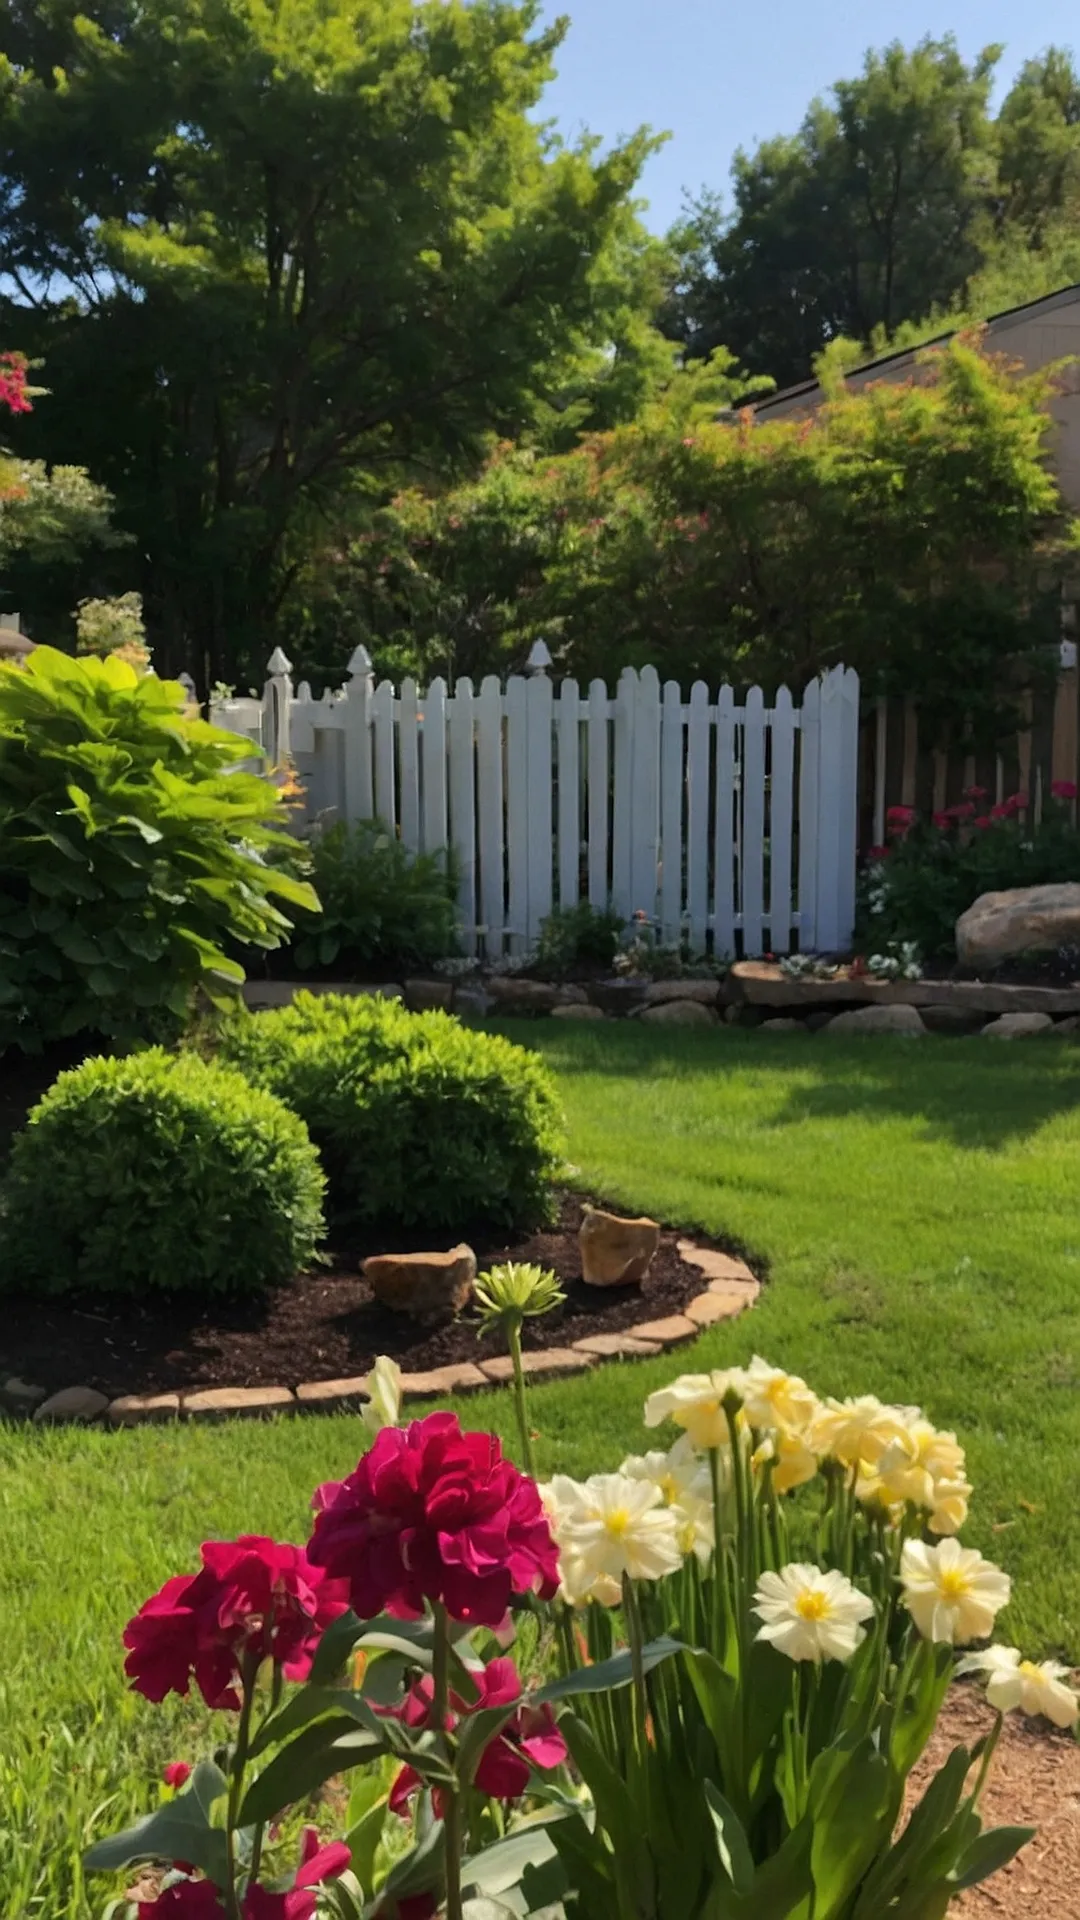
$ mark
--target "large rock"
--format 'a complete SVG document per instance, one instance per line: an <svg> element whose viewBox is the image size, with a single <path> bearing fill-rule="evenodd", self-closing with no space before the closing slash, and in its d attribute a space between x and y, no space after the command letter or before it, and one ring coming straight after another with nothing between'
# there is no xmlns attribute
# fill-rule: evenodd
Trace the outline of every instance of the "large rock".
<svg viewBox="0 0 1080 1920"><path fill-rule="evenodd" d="M573 1021L604 1021L607 1017L601 1008L590 1004L569 1003L557 1005L552 1011L552 1018Z"/></svg>
<svg viewBox="0 0 1080 1920"><path fill-rule="evenodd" d="M1055 1024L1047 1014L1033 1013L1013 1013L1000 1016L982 1029L983 1036L1001 1040L1012 1040L1017 1038L1032 1037L1049 1032Z"/></svg>
<svg viewBox="0 0 1080 1920"><path fill-rule="evenodd" d="M660 1228L657 1222L646 1217L633 1219L621 1217L586 1205L579 1234L583 1279L589 1286L606 1287L641 1283L646 1276L660 1242Z"/></svg>
<svg viewBox="0 0 1080 1920"><path fill-rule="evenodd" d="M644 1002L648 983L639 978L622 978L614 977L590 982L587 990L590 1002L602 1009L606 1013L619 1018L637 1010Z"/></svg>
<svg viewBox="0 0 1080 1920"><path fill-rule="evenodd" d="M642 1021L654 1024L693 1026L715 1026L718 1022L718 1016L714 1008L703 1004L697 999L676 999L646 1006L640 1016Z"/></svg>
<svg viewBox="0 0 1080 1920"><path fill-rule="evenodd" d="M983 894L956 922L957 957L962 965L970 967L993 966L1024 952L1056 949L1063 946L1080 945L1080 883L1062 883Z"/></svg>
<svg viewBox="0 0 1080 1920"><path fill-rule="evenodd" d="M707 1006L715 1006L720 998L721 988L719 980L715 978L678 978L652 981L645 991L646 1004L655 1005L678 1001L690 1001L699 1002Z"/></svg>
<svg viewBox="0 0 1080 1920"><path fill-rule="evenodd" d="M410 1010L418 1012L449 1009L453 1000L454 986L451 980L426 977L406 979L404 985L406 1003Z"/></svg>
<svg viewBox="0 0 1080 1920"><path fill-rule="evenodd" d="M846 1034L897 1035L904 1037L916 1037L926 1034L926 1029L916 1008L904 1005L884 1006L870 1006L858 1007L831 1018L823 1032L829 1035L842 1036Z"/></svg>
<svg viewBox="0 0 1080 1920"><path fill-rule="evenodd" d="M477 1268L476 1256L468 1245L461 1243L446 1252L391 1254L370 1257L363 1262L362 1272L380 1302L395 1311L405 1313L422 1325L433 1325L450 1320L468 1304L472 1297Z"/></svg>
<svg viewBox="0 0 1080 1920"><path fill-rule="evenodd" d="M497 1012L511 1014L549 1014L559 1001L559 990L552 984L513 975L493 975L485 979L486 990Z"/></svg>

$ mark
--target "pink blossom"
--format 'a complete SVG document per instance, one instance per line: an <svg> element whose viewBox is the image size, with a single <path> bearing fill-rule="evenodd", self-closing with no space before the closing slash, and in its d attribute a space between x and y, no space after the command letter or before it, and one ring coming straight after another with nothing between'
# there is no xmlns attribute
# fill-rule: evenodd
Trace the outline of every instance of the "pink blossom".
<svg viewBox="0 0 1080 1920"><path fill-rule="evenodd" d="M1051 783L1051 794L1056 799L1064 801L1076 800L1078 793L1077 783L1059 780Z"/></svg>

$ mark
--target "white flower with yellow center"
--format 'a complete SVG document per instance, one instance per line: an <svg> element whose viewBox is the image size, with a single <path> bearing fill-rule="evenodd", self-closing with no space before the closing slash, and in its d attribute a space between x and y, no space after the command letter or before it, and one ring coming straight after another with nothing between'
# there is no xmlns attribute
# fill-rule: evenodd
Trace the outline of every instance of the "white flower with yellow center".
<svg viewBox="0 0 1080 1920"><path fill-rule="evenodd" d="M649 1429L670 1418L688 1434L694 1446L704 1450L728 1447L730 1443L730 1430L723 1403L727 1395L736 1394L741 1402L745 1395L747 1376L743 1369L733 1369L681 1376L665 1388L651 1394L645 1403L644 1422Z"/></svg>
<svg viewBox="0 0 1080 1920"><path fill-rule="evenodd" d="M831 1398L819 1407L810 1437L811 1444L821 1457L827 1456L849 1467L863 1464L874 1467L888 1446L903 1437L906 1425L901 1409L881 1403L875 1396L867 1395L840 1401Z"/></svg>
<svg viewBox="0 0 1080 1920"><path fill-rule="evenodd" d="M981 1672L987 1676L986 1694L991 1705L1003 1712L1019 1709L1030 1716L1043 1716L1060 1728L1074 1727L1080 1717L1080 1702L1075 1691L1065 1683L1071 1670L1057 1662L1036 1663L1023 1659L1018 1649L995 1644L985 1651L968 1657L957 1665L957 1673Z"/></svg>
<svg viewBox="0 0 1080 1920"><path fill-rule="evenodd" d="M778 1572L766 1571L761 1576L755 1592L754 1610L763 1623L756 1637L775 1646L779 1652L796 1661L849 1660L866 1635L863 1623L874 1616L874 1604L838 1571L825 1571L805 1563L792 1563Z"/></svg>
<svg viewBox="0 0 1080 1920"><path fill-rule="evenodd" d="M813 1392L801 1378L776 1368L755 1354L745 1375L744 1404L747 1421L760 1430L779 1428L792 1432L801 1432L808 1427L818 1412L819 1404Z"/></svg>
<svg viewBox="0 0 1080 1920"><path fill-rule="evenodd" d="M601 1580L621 1583L624 1574L633 1580L656 1580L677 1569L682 1561L674 1512L665 1506L658 1485L619 1474L594 1475L584 1483L569 1483L575 1492L567 1497L561 1476L550 1484L560 1513L555 1531L564 1570L564 1583L579 1590Z"/></svg>
<svg viewBox="0 0 1080 1920"><path fill-rule="evenodd" d="M903 1504L890 1503L883 1490L880 1479L875 1469L867 1467L859 1471L856 1481L855 1492L857 1501L873 1514L877 1514L893 1526L899 1525L904 1516Z"/></svg>
<svg viewBox="0 0 1080 1920"><path fill-rule="evenodd" d="M935 1497L935 1483L963 1480L966 1464L964 1451L952 1433L940 1432L920 1416L911 1421L906 1430L883 1453L877 1466L886 1498L891 1502L909 1503L930 1512L937 1503Z"/></svg>
<svg viewBox="0 0 1080 1920"><path fill-rule="evenodd" d="M773 1429L752 1455L752 1464L755 1470L762 1471L768 1461L772 1463L771 1483L777 1494L785 1494L810 1481L817 1474L819 1463L817 1455L808 1444L803 1434L785 1429Z"/></svg>
<svg viewBox="0 0 1080 1920"><path fill-rule="evenodd" d="M969 1502L972 1491L971 1484L962 1478L955 1480L943 1480L935 1483L933 1491L934 1504L930 1511L927 1523L929 1531L938 1536L952 1536L960 1531L967 1519Z"/></svg>
<svg viewBox="0 0 1080 1920"><path fill-rule="evenodd" d="M381 1354L376 1360L367 1382L369 1398L361 1409L360 1416L363 1423L375 1435L386 1427L396 1427L399 1420L402 1395L402 1373L396 1362L387 1356Z"/></svg>
<svg viewBox="0 0 1080 1920"><path fill-rule="evenodd" d="M711 1559L715 1538L711 1473L707 1458L695 1450L685 1432L666 1453L655 1451L625 1459L618 1470L627 1477L657 1486L665 1504L675 1516L680 1547L684 1557L693 1552L704 1565Z"/></svg>
<svg viewBox="0 0 1080 1920"><path fill-rule="evenodd" d="M953 1538L944 1538L937 1547L909 1539L903 1547L900 1573L903 1601L924 1639L963 1645L990 1635L996 1614L1008 1603L1011 1587L1009 1577L975 1550L965 1549Z"/></svg>

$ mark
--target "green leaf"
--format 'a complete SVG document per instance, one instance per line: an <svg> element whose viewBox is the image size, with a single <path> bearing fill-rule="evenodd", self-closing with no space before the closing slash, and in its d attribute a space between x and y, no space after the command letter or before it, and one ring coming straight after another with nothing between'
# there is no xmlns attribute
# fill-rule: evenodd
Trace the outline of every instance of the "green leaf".
<svg viewBox="0 0 1080 1920"><path fill-rule="evenodd" d="M486 1746L502 1729L521 1705L520 1699L510 1704L479 1709L469 1714L460 1731L457 1753L457 1770L462 1781L467 1785L471 1785Z"/></svg>
<svg viewBox="0 0 1080 1920"><path fill-rule="evenodd" d="M444 1831L442 1821L434 1820L422 1834L414 1848L394 1865L375 1898L365 1910L365 1920L370 1920L385 1905L407 1896L440 1890L443 1880Z"/></svg>
<svg viewBox="0 0 1080 1920"><path fill-rule="evenodd" d="M716 1841L717 1852L724 1871L736 1892L741 1895L749 1893L753 1883L755 1868L749 1844L741 1823L728 1803L711 1780L705 1780L702 1789L712 1820Z"/></svg>
<svg viewBox="0 0 1080 1920"><path fill-rule="evenodd" d="M372 1888L376 1856L382 1835L388 1810L388 1794L378 1771L373 1769L370 1773L361 1773L353 1783L346 1815L344 1841L350 1847L352 1868L362 1886Z"/></svg>
<svg viewBox="0 0 1080 1920"><path fill-rule="evenodd" d="M980 1834L968 1848L956 1867L947 1877L949 1886L956 1892L974 1886L1007 1864L1035 1835L1036 1829L1017 1826L1005 1826Z"/></svg>
<svg viewBox="0 0 1080 1920"><path fill-rule="evenodd" d="M386 1741L366 1729L358 1727L343 1714L308 1727L276 1755L248 1789L241 1808L240 1824L247 1825L274 1818L289 1806L305 1799L327 1780L351 1767L372 1761L387 1751Z"/></svg>
<svg viewBox="0 0 1080 1920"><path fill-rule="evenodd" d="M609 1691L629 1685L634 1677L630 1652L624 1651L594 1665L581 1669L548 1684L530 1697L538 1704L550 1703L585 1695ZM686 1651L685 1644L670 1637L663 1636L645 1646L642 1651L642 1666L646 1674L673 1655Z"/></svg>
<svg viewBox="0 0 1080 1920"><path fill-rule="evenodd" d="M209 1823L213 1807L227 1792L227 1781L215 1764L200 1761L187 1789L125 1831L95 1843L83 1856L87 1871L115 1871L138 1862L186 1860L202 1870L219 1888L227 1884L227 1862L224 1830Z"/></svg>
<svg viewBox="0 0 1080 1920"><path fill-rule="evenodd" d="M868 1739L847 1745L839 1744L821 1754L810 1772L808 1808L813 1825L811 1868L815 1890L815 1920L833 1920L845 1912L868 1867L891 1830L890 1801L891 1771L888 1763Z"/></svg>

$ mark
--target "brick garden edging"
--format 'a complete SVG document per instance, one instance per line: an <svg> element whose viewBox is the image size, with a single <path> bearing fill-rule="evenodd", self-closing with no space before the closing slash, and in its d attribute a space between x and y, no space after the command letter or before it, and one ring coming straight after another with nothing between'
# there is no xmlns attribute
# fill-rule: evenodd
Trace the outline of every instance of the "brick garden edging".
<svg viewBox="0 0 1080 1920"><path fill-rule="evenodd" d="M183 1420L219 1421L228 1418L264 1418L293 1413L357 1410L368 1397L367 1376L299 1384L295 1390L282 1386L219 1388L118 1397L112 1400L92 1388L76 1386L48 1395L14 1377L0 1387L0 1412L15 1418L31 1418L35 1424L105 1424L112 1429ZM706 1327L734 1317L755 1304L761 1285L745 1261L684 1239L677 1244L682 1259L701 1270L705 1285L681 1313L642 1322L618 1333L590 1335L566 1348L555 1348L523 1354L523 1370L535 1380L582 1373L609 1359L650 1357L694 1339ZM404 1404L494 1388L508 1382L512 1366L506 1356L470 1363L458 1363L431 1371L402 1375L402 1395Z"/></svg>

